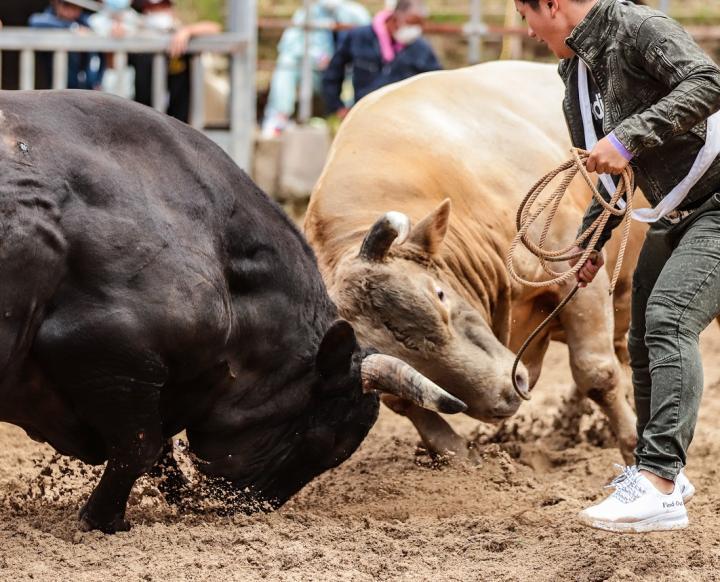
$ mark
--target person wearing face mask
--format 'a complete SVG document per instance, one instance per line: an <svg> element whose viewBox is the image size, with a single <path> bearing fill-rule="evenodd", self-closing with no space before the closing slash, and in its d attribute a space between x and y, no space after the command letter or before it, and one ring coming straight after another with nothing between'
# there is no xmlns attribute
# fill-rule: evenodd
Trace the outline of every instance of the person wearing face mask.
<svg viewBox="0 0 720 582"><path fill-rule="evenodd" d="M381 11L373 19L371 25L357 28L347 33L330 62L323 78L323 95L328 112L342 119L348 113L348 105L341 100L342 87L348 66L352 68L354 94L355 102L376 89L421 73L441 69L440 65L430 45L422 37L427 10L422 0L398 0L394 8Z"/></svg>
<svg viewBox="0 0 720 582"><path fill-rule="evenodd" d="M45 11L31 15L28 22L29 27L41 29L51 28L78 31L89 28L90 15L72 0L52 0ZM68 53L68 73L67 88L72 89L96 89L100 86L104 70L104 59L99 53ZM38 65L44 72L52 84L52 53L38 53Z"/></svg>
<svg viewBox="0 0 720 582"><path fill-rule="evenodd" d="M187 25L183 25L176 16L172 0L134 0L132 6L140 15L140 26L143 30L171 35L167 66L168 76L167 86L168 94L167 114L184 122L189 121L191 84L190 75L190 58L185 54L190 39L196 36L221 33L222 28L217 22L203 21ZM153 54L135 54L130 56L129 62L135 69L135 101L150 106L152 105L152 82Z"/></svg>
<svg viewBox="0 0 720 582"><path fill-rule="evenodd" d="M98 11L91 15L88 20L90 28L98 35L105 37L121 38L134 35L138 31L139 15L131 7L131 0L101 0ZM114 54L108 53L106 57L108 66L102 79L101 90L126 98L132 98L134 93L134 79L135 73L134 69L122 60L116 62Z"/></svg>
<svg viewBox="0 0 720 582"><path fill-rule="evenodd" d="M293 25L285 30L278 45L278 56L270 86L270 90L262 124L262 135L267 138L278 136L284 130L295 111L297 94L300 86L302 62L305 45L305 32L302 27L305 22L305 11L301 7L293 15ZM335 25L356 26L364 25L370 23L370 14L361 4L346 0L318 0L310 6L310 21L316 24L331 26ZM309 50L314 74L313 81L315 92L320 93L322 76L335 50L335 46L342 40L347 31L335 32L329 28L309 31Z"/></svg>
<svg viewBox="0 0 720 582"><path fill-rule="evenodd" d="M121 37L131 35L137 32L139 18L137 13L131 9L131 0L102 0L101 10L91 15L88 20L90 28L98 35L103 36Z"/></svg>

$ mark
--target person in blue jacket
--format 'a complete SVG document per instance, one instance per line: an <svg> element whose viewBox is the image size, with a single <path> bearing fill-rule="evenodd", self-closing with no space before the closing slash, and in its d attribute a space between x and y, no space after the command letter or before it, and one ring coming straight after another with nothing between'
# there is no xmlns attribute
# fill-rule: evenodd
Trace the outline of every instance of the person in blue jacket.
<svg viewBox="0 0 720 582"><path fill-rule="evenodd" d="M31 15L28 23L29 27L41 29L45 28L75 30L89 27L89 14L71 0L51 0L50 4L45 11ZM96 89L100 86L104 69L103 56L97 53L68 53L68 74L67 87L71 89ZM47 70L48 77L52 76L52 55L48 53L40 53L38 57L39 65Z"/></svg>
<svg viewBox="0 0 720 582"><path fill-rule="evenodd" d="M398 0L395 9L381 11L374 17L371 25L356 28L348 32L340 43L323 76L323 96L328 114L335 114L341 119L346 115L349 108L340 97L348 66L352 67L352 80L355 102L376 89L421 73L442 69L429 43L422 38L423 26L428 12L422 0Z"/></svg>

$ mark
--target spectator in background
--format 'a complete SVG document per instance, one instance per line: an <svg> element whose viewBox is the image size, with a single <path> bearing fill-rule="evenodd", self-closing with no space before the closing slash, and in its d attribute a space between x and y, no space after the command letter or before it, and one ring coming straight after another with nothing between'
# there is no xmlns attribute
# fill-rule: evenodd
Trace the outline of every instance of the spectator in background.
<svg viewBox="0 0 720 582"><path fill-rule="evenodd" d="M134 34L137 30L139 25L139 14L131 8L131 0L101 0L101 5L99 10L94 14L89 17L89 26L96 33L101 36L123 37Z"/></svg>
<svg viewBox="0 0 720 582"><path fill-rule="evenodd" d="M305 45L305 32L302 27L305 22L305 11L301 8L293 14L293 26L285 30L278 45L278 57L272 79L267 105L265 109L262 130L263 136L268 137L279 135L284 129L295 111L298 92L301 80L302 61ZM316 24L329 26L340 25L355 26L368 24L371 16L361 4L346 0L318 0L310 8L310 21ZM322 74L335 51L336 41L341 42L347 31L335 32L329 28L310 31L309 36L309 50L314 74L313 81L316 92L321 93Z"/></svg>
<svg viewBox="0 0 720 582"><path fill-rule="evenodd" d="M172 0L134 0L133 6L143 17L141 26L147 30L172 34L168 62L168 90L169 98L166 113L184 122L189 121L191 83L190 78L190 58L185 54L191 37L220 33L222 29L218 23L210 21L203 21L187 25L183 25L176 16ZM130 63L135 69L135 100L148 106L152 106L152 66L153 54L138 54L130 56Z"/></svg>
<svg viewBox="0 0 720 582"><path fill-rule="evenodd" d="M44 12L34 14L30 16L28 24L31 28L46 29L63 29L81 31L87 29L89 25L88 19L89 15L72 0L51 0L50 4ZM95 89L99 88L102 78L104 67L102 55L95 53L68 53L68 74L67 87L71 89ZM48 78L52 84L52 53L38 53L38 60L39 66L46 70Z"/></svg>
<svg viewBox="0 0 720 582"><path fill-rule="evenodd" d="M130 6L132 0L102 0L97 12L89 17L89 26L99 36L120 38L130 36L137 32L140 17ZM128 66L124 59L116 60L113 53L106 54L107 67L103 76L101 89L106 92L126 98L132 98L134 94L134 69Z"/></svg>
<svg viewBox="0 0 720 582"><path fill-rule="evenodd" d="M329 113L336 114L341 120L347 113L348 107L341 99L342 86L348 65L352 67L354 93L356 102L369 93L383 86L429 71L437 70L441 67L430 45L422 38L423 28L427 15L427 10L422 0L397 0L394 10L383 10L374 17L371 25L357 28L347 33L329 64L323 78L323 94Z"/></svg>

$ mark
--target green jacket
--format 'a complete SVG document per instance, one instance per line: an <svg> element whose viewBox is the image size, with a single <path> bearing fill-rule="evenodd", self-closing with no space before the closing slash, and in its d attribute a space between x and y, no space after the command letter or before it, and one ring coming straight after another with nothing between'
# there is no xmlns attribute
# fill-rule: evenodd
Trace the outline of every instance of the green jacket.
<svg viewBox="0 0 720 582"><path fill-rule="evenodd" d="M687 175L699 151L704 144L707 118L720 109L720 69L702 50L681 26L661 12L622 0L599 0L565 42L578 56L561 61L558 71L567 87L563 107L573 144L585 148L584 131L578 96L578 57L585 62L603 99L605 107L604 134L612 132L634 157L631 162L638 184L653 207ZM720 188L720 156L690 192L680 208L692 208ZM585 230L603 210L594 200L586 211L582 226ZM619 221L612 218L597 247L602 247Z"/></svg>

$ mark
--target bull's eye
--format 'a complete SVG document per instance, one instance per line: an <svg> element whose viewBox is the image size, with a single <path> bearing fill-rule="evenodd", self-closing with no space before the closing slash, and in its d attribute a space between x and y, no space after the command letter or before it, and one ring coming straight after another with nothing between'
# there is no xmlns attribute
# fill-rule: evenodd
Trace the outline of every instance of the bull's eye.
<svg viewBox="0 0 720 582"><path fill-rule="evenodd" d="M445 297L445 293L444 292L441 288L437 287L436 287L435 291L437 296L441 302L444 301Z"/></svg>

